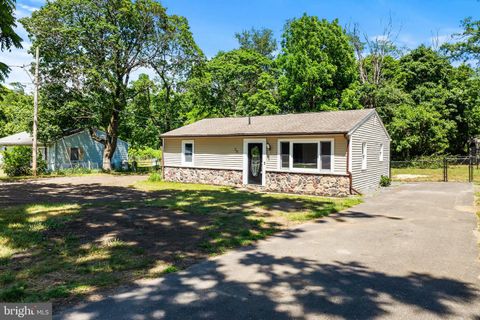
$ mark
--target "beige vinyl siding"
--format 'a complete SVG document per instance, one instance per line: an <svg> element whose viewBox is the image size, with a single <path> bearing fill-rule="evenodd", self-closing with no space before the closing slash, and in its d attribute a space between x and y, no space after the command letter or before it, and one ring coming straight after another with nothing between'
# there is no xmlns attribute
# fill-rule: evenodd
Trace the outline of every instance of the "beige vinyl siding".
<svg viewBox="0 0 480 320"><path fill-rule="evenodd" d="M181 160L182 144L182 140L194 141L194 160L193 167L205 168L234 169L242 170L243 166L243 138L211 138L166 139L165 138L164 158L165 166L182 166Z"/></svg>
<svg viewBox="0 0 480 320"><path fill-rule="evenodd" d="M309 139L334 139L334 173L341 174L346 174L347 164L346 158L347 150L347 141L343 135L327 135L325 136L292 136L272 137L268 137L267 140L271 147L271 149L267 157L266 166L266 171L275 171L279 170L279 159L278 140L282 140Z"/></svg>
<svg viewBox="0 0 480 320"><path fill-rule="evenodd" d="M381 175L389 176L390 143L389 139L382 126L381 121L377 114L374 114L354 132L351 137L352 167L352 185L355 190L363 193L375 190L379 185ZM362 171L362 143L367 142L367 168ZM384 153L383 161L379 161L380 147L383 143Z"/></svg>
<svg viewBox="0 0 480 320"><path fill-rule="evenodd" d="M248 139L265 138L265 137L203 137L201 138L187 138L183 139L175 138L165 138L164 157L164 166L182 166L181 160L182 144L182 140L194 141L194 162L193 167L204 168L233 169L243 170L243 140ZM266 171L278 171L278 140L313 139L334 139L334 173L341 174L346 174L347 162L346 164L347 142L343 135L323 136L290 136L266 137L267 142L272 149L267 150L266 165Z"/></svg>

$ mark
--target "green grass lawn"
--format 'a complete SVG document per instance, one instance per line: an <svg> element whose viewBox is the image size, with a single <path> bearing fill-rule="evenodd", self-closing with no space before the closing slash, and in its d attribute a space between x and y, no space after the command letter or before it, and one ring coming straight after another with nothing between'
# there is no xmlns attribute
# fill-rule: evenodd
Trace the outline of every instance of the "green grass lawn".
<svg viewBox="0 0 480 320"><path fill-rule="evenodd" d="M360 203L361 198L330 198L248 192L226 187L146 181L136 185L136 192L145 191L149 195L134 201L80 204L76 203L30 204L0 209L0 301L52 301L63 304L73 298L101 292L106 288L128 283L141 278L159 276L166 273L174 272L211 255L220 254L231 248L252 244L258 240L302 222L322 217Z"/></svg>
<svg viewBox="0 0 480 320"><path fill-rule="evenodd" d="M394 181L406 181L410 182L419 181L443 181L443 168L392 168L392 177ZM457 166L449 166L448 173L448 181L468 182L468 165ZM475 182L480 182L480 169L477 169L474 165L474 174L473 174ZM416 175L413 177L401 176L403 175Z"/></svg>

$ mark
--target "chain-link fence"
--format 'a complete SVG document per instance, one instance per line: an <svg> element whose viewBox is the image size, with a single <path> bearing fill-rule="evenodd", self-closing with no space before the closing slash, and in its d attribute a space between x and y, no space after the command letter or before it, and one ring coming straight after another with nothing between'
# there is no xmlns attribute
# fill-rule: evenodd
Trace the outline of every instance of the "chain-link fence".
<svg viewBox="0 0 480 320"><path fill-rule="evenodd" d="M391 164L392 176L393 180L402 181L441 181L476 182L480 182L480 172L478 159L474 157L456 156L447 156L449 157L439 158L425 159L402 161L392 161Z"/></svg>

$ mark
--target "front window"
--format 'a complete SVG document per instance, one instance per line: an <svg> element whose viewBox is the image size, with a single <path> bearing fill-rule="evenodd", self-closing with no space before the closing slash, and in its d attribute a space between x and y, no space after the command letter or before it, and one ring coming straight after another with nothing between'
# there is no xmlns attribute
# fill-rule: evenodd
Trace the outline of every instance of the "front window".
<svg viewBox="0 0 480 320"><path fill-rule="evenodd" d="M71 147L73 148L70 148L70 161L79 161L80 159L80 153L79 148L75 147Z"/></svg>
<svg viewBox="0 0 480 320"><path fill-rule="evenodd" d="M293 151L292 155L293 161L293 165L292 163L293 168L302 169L318 169L318 143L293 143Z"/></svg>
<svg viewBox="0 0 480 320"><path fill-rule="evenodd" d="M193 141L183 141L182 144L182 163L185 164L191 164L193 163L194 151L194 145Z"/></svg>

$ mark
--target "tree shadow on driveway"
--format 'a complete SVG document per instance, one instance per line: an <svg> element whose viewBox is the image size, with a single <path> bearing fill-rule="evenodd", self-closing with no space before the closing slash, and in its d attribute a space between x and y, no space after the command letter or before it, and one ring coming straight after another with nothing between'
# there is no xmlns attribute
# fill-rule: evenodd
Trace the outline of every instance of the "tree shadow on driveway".
<svg viewBox="0 0 480 320"><path fill-rule="evenodd" d="M81 204L95 202L102 202L143 200L147 199L156 193L146 192L132 188L128 188L123 186L112 186L95 183L72 184L66 183L57 183L51 182L39 183L35 182L26 182L3 184L0 185L0 207L9 206L38 203L77 203Z"/></svg>
<svg viewBox="0 0 480 320"><path fill-rule="evenodd" d="M436 317L456 317L465 318L475 316L462 308L452 308L452 304L478 305L479 293L471 284L447 278L434 277L428 274L412 273L402 276L376 271L356 261L324 263L301 258L287 257L278 258L268 254L257 252L246 252L238 261L234 272L219 260L208 261L194 266L182 272L147 282L142 285L99 302L82 305L56 318L73 319L82 315L82 319L150 319L154 318L173 319L277 319L333 317L347 319L369 319L381 316L388 316L391 309L399 305L413 309L412 315L420 311Z"/></svg>

